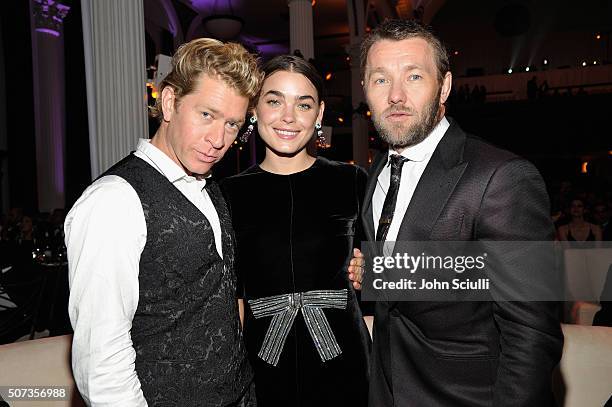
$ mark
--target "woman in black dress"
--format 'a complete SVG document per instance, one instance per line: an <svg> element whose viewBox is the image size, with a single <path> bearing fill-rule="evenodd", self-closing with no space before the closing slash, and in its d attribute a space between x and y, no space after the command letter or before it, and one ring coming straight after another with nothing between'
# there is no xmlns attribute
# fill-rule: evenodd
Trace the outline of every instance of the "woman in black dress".
<svg viewBox="0 0 612 407"><path fill-rule="evenodd" d="M370 340L355 293L347 278L347 267L353 250L361 241L360 209L367 175L359 167L308 155L307 145L320 130L324 107L321 95L324 83L312 65L297 56L279 56L264 65L265 80L253 115L259 134L266 146L266 155L262 163L224 181L223 187L232 216L237 241L236 264L244 323L245 342L255 373L255 386L259 406L366 406Z"/></svg>
<svg viewBox="0 0 612 407"><path fill-rule="evenodd" d="M562 241L602 241L602 233L601 229L598 225L588 222L585 218L585 207L584 202L581 198L576 198L571 201L569 210L571 218L568 224L560 226L557 231L559 240Z"/></svg>

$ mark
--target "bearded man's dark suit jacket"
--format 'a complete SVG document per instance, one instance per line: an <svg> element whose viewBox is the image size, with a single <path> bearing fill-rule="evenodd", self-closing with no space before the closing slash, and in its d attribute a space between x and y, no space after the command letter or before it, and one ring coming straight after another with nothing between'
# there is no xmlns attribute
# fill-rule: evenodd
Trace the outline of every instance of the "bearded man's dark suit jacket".
<svg viewBox="0 0 612 407"><path fill-rule="evenodd" d="M376 302L369 406L374 407L400 406L546 406L552 403L551 375L561 356L563 340L557 313L557 304L549 302ZM394 214L403 218L396 241L467 241L471 240L540 241L552 240L554 231L549 215L549 204L544 182L535 167L525 160L464 133L455 122L449 119L451 125L438 145L420 180L405 214ZM380 155L371 168L362 214L368 240L375 240L371 201L378 177L387 161L387 153Z"/></svg>

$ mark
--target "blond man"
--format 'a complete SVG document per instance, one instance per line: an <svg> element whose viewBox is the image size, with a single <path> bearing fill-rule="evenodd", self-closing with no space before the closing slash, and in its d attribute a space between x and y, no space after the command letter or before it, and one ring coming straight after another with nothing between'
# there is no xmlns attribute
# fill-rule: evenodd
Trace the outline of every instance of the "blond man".
<svg viewBox="0 0 612 407"><path fill-rule="evenodd" d="M213 165L221 159L234 140L244 121L249 102L257 93L261 78L255 59L242 46L209 39L197 39L180 47L173 58L173 69L160 86L160 95L153 113L160 121L160 126L152 140L140 140L136 151L115 165L88 187L69 213L65 224L71 288L69 312L74 331L72 363L76 383L85 401L91 406L238 406L255 405L251 387L252 373L245 354L235 295L234 261L231 224L227 208L218 187L209 177Z"/></svg>

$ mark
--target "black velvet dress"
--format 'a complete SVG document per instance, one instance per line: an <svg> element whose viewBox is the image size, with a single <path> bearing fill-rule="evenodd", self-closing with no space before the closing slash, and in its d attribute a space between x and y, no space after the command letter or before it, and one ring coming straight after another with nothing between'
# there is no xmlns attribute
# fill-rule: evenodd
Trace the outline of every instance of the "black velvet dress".
<svg viewBox="0 0 612 407"><path fill-rule="evenodd" d="M358 407L367 405L370 340L355 293L347 277L346 269L354 247L358 247L361 239L360 211L366 180L366 173L356 166L332 161L319 157L309 169L290 175L280 175L267 172L255 166L236 176L226 179L222 185L231 213L237 241L236 254L236 269L238 276L239 295L245 303L244 337L249 357L255 372L255 385L259 407L280 406L351 406ZM293 324L287 324L288 333L276 364L264 361L259 355L273 316L256 318L252 301L285 294L313 292L318 290L331 290L345 293L346 303L342 308L322 308L341 353L324 363L306 323L302 310L298 307ZM307 303L307 294L291 303Z"/></svg>

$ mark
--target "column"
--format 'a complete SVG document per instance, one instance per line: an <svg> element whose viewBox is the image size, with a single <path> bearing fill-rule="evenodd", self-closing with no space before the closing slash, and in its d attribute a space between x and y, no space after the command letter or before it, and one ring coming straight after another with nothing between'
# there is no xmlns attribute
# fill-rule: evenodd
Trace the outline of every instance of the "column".
<svg viewBox="0 0 612 407"><path fill-rule="evenodd" d="M0 27L0 213L7 213L9 208L9 196L8 173L8 162L7 158L8 144L6 97L5 66L2 32L2 27Z"/></svg>
<svg viewBox="0 0 612 407"><path fill-rule="evenodd" d="M365 101L362 83L362 74L360 66L360 46L364 36L365 30L365 5L363 0L347 0L347 8L349 20L349 28L350 42L347 48L350 57L351 71L351 88L353 113L352 118L353 154L353 159L356 164L365 167L369 167L368 158L368 151L369 147L368 136L368 121L362 114L355 112L361 103Z"/></svg>
<svg viewBox="0 0 612 407"><path fill-rule="evenodd" d="M32 36L32 52L35 132L38 201L38 208L42 213L65 207L64 171L65 167L65 90L64 57L63 20L69 11L68 7L54 0L30 0Z"/></svg>
<svg viewBox="0 0 612 407"><path fill-rule="evenodd" d="M290 53L293 53L298 48L306 60L314 58L314 42L313 29L312 6L311 0L288 0L288 4L290 11Z"/></svg>
<svg viewBox="0 0 612 407"><path fill-rule="evenodd" d="M143 0L81 0L82 11L89 126L91 173L94 179L114 164L135 149L139 138L148 138L144 12Z"/></svg>

